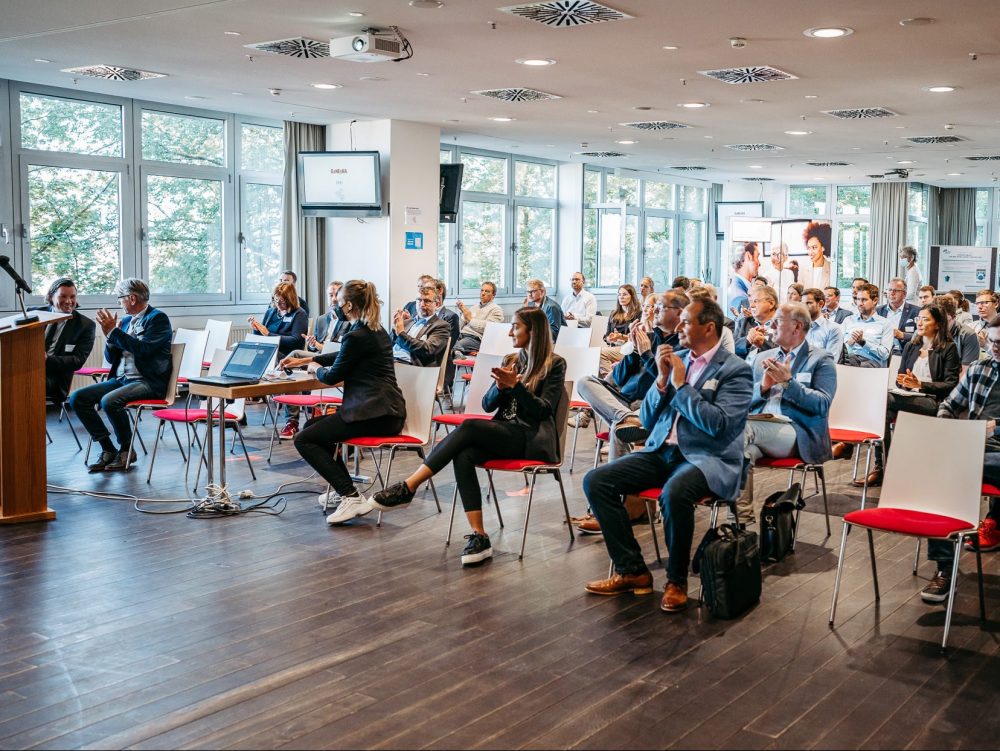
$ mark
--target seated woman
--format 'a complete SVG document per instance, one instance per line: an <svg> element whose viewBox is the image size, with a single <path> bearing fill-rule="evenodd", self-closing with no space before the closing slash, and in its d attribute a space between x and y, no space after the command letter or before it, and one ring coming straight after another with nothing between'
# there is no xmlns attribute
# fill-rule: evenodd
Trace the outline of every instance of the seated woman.
<svg viewBox="0 0 1000 751"><path fill-rule="evenodd" d="M532 459L549 462L558 460L558 432L555 422L558 405L563 396L566 361L554 352L548 320L543 312L536 308L521 308L514 315L510 333L513 343L521 352L507 356L500 367L492 370L494 382L481 403L485 412L497 410L492 420L468 420L441 441L421 466L405 480L375 494L371 500L376 508L387 511L409 504L420 485L452 463L461 500L472 531L461 557L463 565L478 563L492 557L491 543L483 525L482 500L476 466L492 459Z"/></svg>
<svg viewBox="0 0 1000 751"><path fill-rule="evenodd" d="M350 438L366 436L391 436L400 434L405 421L406 409L403 396L396 382L392 348L387 332L380 326L380 306L374 284L361 280L350 280L338 292L335 316L350 323L341 340L339 352L302 357L286 357L281 363L281 367L320 366L315 376L327 385L343 384L343 404L335 413L310 420L294 438L295 447L303 458L333 489L319 496L319 500L325 509L328 503L339 499L339 507L327 517L328 524L339 524L373 511L373 503L356 489L336 445Z"/></svg>
<svg viewBox="0 0 1000 751"><path fill-rule="evenodd" d="M284 358L292 351L303 346L304 338L308 328L308 313L299 305L299 300L294 284L287 282L279 282L274 289L271 308L266 311L262 324L252 315L247 319L254 333L264 336L273 336L278 338L278 358ZM299 429L298 423L300 410L298 406L285 405L286 424L278 436L287 439L293 438Z"/></svg>
<svg viewBox="0 0 1000 751"><path fill-rule="evenodd" d="M898 390L907 394L889 392L884 436L883 449L876 452L876 468L869 476L869 485L881 483L884 462L883 452L888 453L891 442L891 432L889 426L900 412L909 412L933 416L937 414L938 405L958 384L961 374L961 362L957 348L950 335L945 312L937 305L928 305L919 312L915 321L917 333L904 347L895 385Z"/></svg>
<svg viewBox="0 0 1000 751"><path fill-rule="evenodd" d="M654 319L655 315L655 310L659 295L654 293L647 296L643 303L641 311L641 324L643 329L647 334L652 332L655 327Z"/></svg>
<svg viewBox="0 0 1000 751"><path fill-rule="evenodd" d="M629 284L619 286L616 307L608 318L607 329L604 338L605 346L601 347L600 373L605 374L611 370L615 363L622 359L623 355L620 351L621 346L628 340L628 334L631 323L641 317L641 303L635 288Z"/></svg>
<svg viewBox="0 0 1000 751"><path fill-rule="evenodd" d="M802 302L802 297L804 293L804 286L799 283L793 283L788 286L786 294L786 302Z"/></svg>

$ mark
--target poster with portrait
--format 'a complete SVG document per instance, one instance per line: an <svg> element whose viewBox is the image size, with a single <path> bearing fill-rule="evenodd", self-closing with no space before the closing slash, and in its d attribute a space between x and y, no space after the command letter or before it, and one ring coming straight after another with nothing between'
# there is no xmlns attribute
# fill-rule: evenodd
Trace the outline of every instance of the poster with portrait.
<svg viewBox="0 0 1000 751"><path fill-rule="evenodd" d="M775 220L771 227L771 241L766 248L766 255L770 256L774 252L779 249L784 252L786 263L794 267L796 272L796 281L807 287L823 288L830 285L835 276L832 270L834 261L832 257L832 222L819 220L794 219L792 220Z"/></svg>

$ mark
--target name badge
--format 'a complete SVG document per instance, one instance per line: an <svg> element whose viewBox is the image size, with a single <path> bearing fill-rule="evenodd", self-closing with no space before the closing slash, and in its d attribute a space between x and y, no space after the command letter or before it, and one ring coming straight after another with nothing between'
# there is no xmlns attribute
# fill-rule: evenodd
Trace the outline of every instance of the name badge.
<svg viewBox="0 0 1000 751"><path fill-rule="evenodd" d="M710 379L702 386L702 390L716 390L719 384L718 379Z"/></svg>
<svg viewBox="0 0 1000 751"><path fill-rule="evenodd" d="M904 331L908 333L912 333L915 329L914 325L910 324L905 327Z"/></svg>
<svg viewBox="0 0 1000 751"><path fill-rule="evenodd" d="M282 322L287 323L291 322L293 318L292 316L285 316L282 318Z"/></svg>
<svg viewBox="0 0 1000 751"><path fill-rule="evenodd" d="M801 372L796 375L796 381L805 384L810 384L812 379L812 374L808 372Z"/></svg>
<svg viewBox="0 0 1000 751"><path fill-rule="evenodd" d="M75 344L68 344L66 345L65 346L65 350L68 354L69 353L73 352L75 348Z"/></svg>

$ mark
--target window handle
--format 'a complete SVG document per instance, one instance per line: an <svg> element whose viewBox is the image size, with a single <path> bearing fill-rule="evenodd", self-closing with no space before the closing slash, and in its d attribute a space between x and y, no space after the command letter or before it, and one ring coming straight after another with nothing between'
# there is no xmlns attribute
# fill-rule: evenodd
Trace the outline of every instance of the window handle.
<svg viewBox="0 0 1000 751"><path fill-rule="evenodd" d="M241 230L238 234L238 242L241 248L245 248L246 244L246 238L243 232Z"/></svg>
<svg viewBox="0 0 1000 751"><path fill-rule="evenodd" d="M6 224L0 224L0 236L2 239L4 244L10 244L10 237L8 229Z"/></svg>
<svg viewBox="0 0 1000 751"><path fill-rule="evenodd" d="M147 240L147 236L146 231L144 227L140 227L139 230L139 237L141 242L145 242Z"/></svg>

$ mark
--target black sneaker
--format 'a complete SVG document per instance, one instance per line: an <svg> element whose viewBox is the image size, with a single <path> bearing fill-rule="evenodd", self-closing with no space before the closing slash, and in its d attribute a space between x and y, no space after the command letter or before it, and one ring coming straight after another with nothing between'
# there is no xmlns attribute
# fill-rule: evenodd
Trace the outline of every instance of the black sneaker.
<svg viewBox="0 0 1000 751"><path fill-rule="evenodd" d="M136 452L125 450L117 453L113 460L105 465L104 470L109 472L114 471L123 471L129 468L137 459Z"/></svg>
<svg viewBox="0 0 1000 751"><path fill-rule="evenodd" d="M624 425L617 428L614 435L622 442L630 444L642 443L649 437L649 431L640 425Z"/></svg>
<svg viewBox="0 0 1000 751"><path fill-rule="evenodd" d="M375 508L384 511L390 511L409 504L415 495L404 482L399 482L373 495L371 500Z"/></svg>
<svg viewBox="0 0 1000 751"><path fill-rule="evenodd" d="M492 557L492 548L488 536L474 532L464 537L469 541L464 549L461 558L462 565L473 565L484 561Z"/></svg>
<svg viewBox="0 0 1000 751"><path fill-rule="evenodd" d="M105 468L117 458L117 452L113 451L102 451L98 459L95 463L88 465L88 470L91 472L100 472L105 470Z"/></svg>
<svg viewBox="0 0 1000 751"><path fill-rule="evenodd" d="M943 571L939 570L931 581L920 593L921 599L926 602L933 603L940 603L947 600L951 586L951 579L949 574Z"/></svg>

